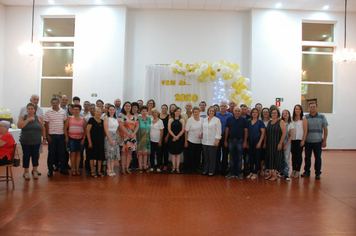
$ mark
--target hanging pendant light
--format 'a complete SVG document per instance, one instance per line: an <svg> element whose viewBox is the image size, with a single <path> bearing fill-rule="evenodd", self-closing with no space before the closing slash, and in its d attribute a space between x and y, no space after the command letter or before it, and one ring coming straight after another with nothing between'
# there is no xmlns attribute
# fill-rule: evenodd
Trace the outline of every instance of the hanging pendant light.
<svg viewBox="0 0 356 236"><path fill-rule="evenodd" d="M31 42L28 42L18 48L20 55L32 61L35 60L37 60L41 58L43 54L43 51L41 47L38 43L36 44L35 45L33 41L34 29L34 12L35 0L33 0L32 13L32 29Z"/></svg>
<svg viewBox="0 0 356 236"><path fill-rule="evenodd" d="M345 0L345 10L344 29L344 47L342 51L338 50L337 51L333 56L333 60L336 65L339 65L344 66L352 63L353 65L356 61L356 54L354 50L354 49L349 50L346 46L346 29L347 11L347 0Z"/></svg>

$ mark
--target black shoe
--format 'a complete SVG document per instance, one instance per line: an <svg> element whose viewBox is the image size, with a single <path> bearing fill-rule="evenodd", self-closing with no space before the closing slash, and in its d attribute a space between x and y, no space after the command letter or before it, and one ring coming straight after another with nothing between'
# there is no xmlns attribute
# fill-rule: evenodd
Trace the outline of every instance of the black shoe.
<svg viewBox="0 0 356 236"><path fill-rule="evenodd" d="M321 179L320 175L321 174L315 176L315 178L316 180L320 180Z"/></svg>
<svg viewBox="0 0 356 236"><path fill-rule="evenodd" d="M55 166L53 171L57 172L58 170L59 172L59 167L57 166Z"/></svg>
<svg viewBox="0 0 356 236"><path fill-rule="evenodd" d="M308 173L304 172L301 176L302 177L309 177L310 175L310 173Z"/></svg>
<svg viewBox="0 0 356 236"><path fill-rule="evenodd" d="M65 170L60 170L60 174L67 175L69 175L69 172Z"/></svg>
<svg viewBox="0 0 356 236"><path fill-rule="evenodd" d="M48 171L47 176L49 177L53 177L53 171Z"/></svg>

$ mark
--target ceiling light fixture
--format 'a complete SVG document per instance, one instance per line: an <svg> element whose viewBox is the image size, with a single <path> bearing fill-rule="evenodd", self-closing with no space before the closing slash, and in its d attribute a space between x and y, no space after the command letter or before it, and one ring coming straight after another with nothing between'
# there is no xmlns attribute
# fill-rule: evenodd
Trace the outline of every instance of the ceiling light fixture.
<svg viewBox="0 0 356 236"><path fill-rule="evenodd" d="M283 5L281 3L277 3L275 6L278 8L279 8Z"/></svg>
<svg viewBox="0 0 356 236"><path fill-rule="evenodd" d="M323 38L327 37L327 35L322 35Z"/></svg>
<svg viewBox="0 0 356 236"><path fill-rule="evenodd" d="M347 11L347 0L345 0L345 8L344 27L344 47L342 51L338 50L337 51L333 56L333 60L335 64L343 66L352 63L353 65L356 61L356 54L354 50L355 49L348 50L346 47L346 35Z"/></svg>
<svg viewBox="0 0 356 236"><path fill-rule="evenodd" d="M327 5L322 8L325 10L329 9L329 6Z"/></svg>
<svg viewBox="0 0 356 236"><path fill-rule="evenodd" d="M32 60L39 59L41 58L43 54L43 50L42 49L38 43L36 44L33 43L34 25L34 12L35 0L33 0L32 15L32 28L31 41L30 43L28 42L18 48L20 55L32 61Z"/></svg>
<svg viewBox="0 0 356 236"><path fill-rule="evenodd" d="M51 4L54 4L54 0L49 0L47 1Z"/></svg>
<svg viewBox="0 0 356 236"><path fill-rule="evenodd" d="M49 32L53 31L51 29L47 29L48 33Z"/></svg>

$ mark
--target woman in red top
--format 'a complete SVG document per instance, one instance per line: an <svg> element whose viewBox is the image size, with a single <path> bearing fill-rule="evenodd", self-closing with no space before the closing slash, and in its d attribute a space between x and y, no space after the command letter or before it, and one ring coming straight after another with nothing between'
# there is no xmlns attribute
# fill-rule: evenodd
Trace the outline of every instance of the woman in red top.
<svg viewBox="0 0 356 236"><path fill-rule="evenodd" d="M11 156L12 154L15 141L12 135L8 130L10 127L10 123L7 121L1 121L0 124L0 165L3 165L10 164Z"/></svg>
<svg viewBox="0 0 356 236"><path fill-rule="evenodd" d="M86 132L86 124L83 117L80 117L79 114L81 110L81 105L73 105L73 116L68 117L65 123L64 129L65 139L65 143L69 143L70 149L70 156L72 168L72 174L73 176L78 175L80 175L79 169L79 165L81 157L81 151L83 150L83 146L85 142Z"/></svg>

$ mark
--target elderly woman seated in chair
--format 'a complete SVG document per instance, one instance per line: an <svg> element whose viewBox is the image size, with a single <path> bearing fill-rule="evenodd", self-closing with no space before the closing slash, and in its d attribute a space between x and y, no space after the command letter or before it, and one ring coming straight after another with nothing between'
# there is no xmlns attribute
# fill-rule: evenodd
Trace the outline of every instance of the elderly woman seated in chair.
<svg viewBox="0 0 356 236"><path fill-rule="evenodd" d="M14 146L15 141L11 133L9 132L8 131L10 127L10 122L6 121L1 121L0 124L0 166L10 164L12 154Z"/></svg>

